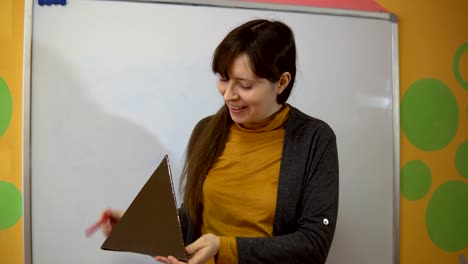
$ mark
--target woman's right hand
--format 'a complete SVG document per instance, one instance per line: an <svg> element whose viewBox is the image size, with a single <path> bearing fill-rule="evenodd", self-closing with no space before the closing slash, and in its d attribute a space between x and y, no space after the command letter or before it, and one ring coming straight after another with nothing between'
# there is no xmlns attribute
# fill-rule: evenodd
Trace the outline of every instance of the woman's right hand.
<svg viewBox="0 0 468 264"><path fill-rule="evenodd" d="M104 214L109 216L105 222L100 226L102 232L106 237L111 233L112 229L120 220L124 213L124 211L122 210L111 209L107 209L103 211L103 216Z"/></svg>

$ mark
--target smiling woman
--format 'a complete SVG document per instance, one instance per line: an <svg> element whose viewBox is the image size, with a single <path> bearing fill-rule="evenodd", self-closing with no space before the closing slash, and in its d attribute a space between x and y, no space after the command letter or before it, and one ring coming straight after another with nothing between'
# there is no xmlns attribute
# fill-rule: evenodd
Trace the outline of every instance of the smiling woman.
<svg viewBox="0 0 468 264"><path fill-rule="evenodd" d="M193 132L188 145L186 161L182 175L186 181L184 203L180 211L188 253L193 255L189 262L196 263L214 262L219 263L325 263L335 230L338 206L338 165L336 139L332 129L324 122L306 115L286 103L294 83L296 72L296 51L293 32L282 22L259 19L247 22L231 31L217 47L213 58L212 69L219 77L218 88L226 103L218 113L199 122ZM176 259L169 256L155 259L168 263L178 263ZM297 190L296 195L289 194L289 190Z"/></svg>

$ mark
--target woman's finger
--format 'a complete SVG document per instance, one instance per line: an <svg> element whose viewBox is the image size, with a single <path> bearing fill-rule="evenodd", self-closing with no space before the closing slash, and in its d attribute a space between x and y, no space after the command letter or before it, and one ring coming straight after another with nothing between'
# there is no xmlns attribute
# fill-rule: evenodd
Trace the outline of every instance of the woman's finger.
<svg viewBox="0 0 468 264"><path fill-rule="evenodd" d="M200 250L190 258L188 263L191 264L203 264L210 259L211 256L209 256L206 254L206 250Z"/></svg>
<svg viewBox="0 0 468 264"><path fill-rule="evenodd" d="M117 222L121 219L124 213L125 212L121 210L117 210L108 208L109 209L104 210L103 214L104 214L108 215L111 220L112 223Z"/></svg>
<svg viewBox="0 0 468 264"><path fill-rule="evenodd" d="M158 256L156 256L155 259L157 261L165 263L170 263L166 257Z"/></svg>
<svg viewBox="0 0 468 264"><path fill-rule="evenodd" d="M202 236L196 240L192 243L186 246L185 250L187 254L188 255L192 255L202 248L204 247L205 242L205 238L206 237Z"/></svg>
<svg viewBox="0 0 468 264"><path fill-rule="evenodd" d="M194 242L186 247L187 254L192 255L189 261L189 264L202 264L204 263L214 256L219 249L219 238L212 234L205 234L198 239Z"/></svg>
<svg viewBox="0 0 468 264"><path fill-rule="evenodd" d="M110 223L111 222L107 222L103 224L102 224L100 228L101 228L101 232L106 236L108 236L110 233L112 229L112 227Z"/></svg>
<svg viewBox="0 0 468 264"><path fill-rule="evenodd" d="M107 208L109 209L105 209L102 213L101 219L103 220L102 224L98 225L102 233L107 237L111 232L115 224L118 223L123 215L124 211L120 210L115 210L111 209Z"/></svg>
<svg viewBox="0 0 468 264"><path fill-rule="evenodd" d="M179 261L179 260L172 256L169 256L168 259L169 262L167 263L174 264L186 264L186 262Z"/></svg>

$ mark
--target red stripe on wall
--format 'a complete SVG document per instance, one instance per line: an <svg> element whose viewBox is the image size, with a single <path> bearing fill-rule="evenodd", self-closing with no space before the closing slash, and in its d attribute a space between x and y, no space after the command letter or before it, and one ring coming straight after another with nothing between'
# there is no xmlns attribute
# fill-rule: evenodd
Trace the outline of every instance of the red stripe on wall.
<svg viewBox="0 0 468 264"><path fill-rule="evenodd" d="M387 10L373 0L241 0L248 2L260 2L267 3L284 4L293 5L310 6L326 8L346 9L353 10L365 11L380 12L387 12Z"/></svg>

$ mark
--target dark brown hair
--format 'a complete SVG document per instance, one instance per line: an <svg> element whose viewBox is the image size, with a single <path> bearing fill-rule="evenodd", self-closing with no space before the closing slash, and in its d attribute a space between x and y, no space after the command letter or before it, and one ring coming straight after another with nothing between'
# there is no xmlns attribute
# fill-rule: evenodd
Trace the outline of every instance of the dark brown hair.
<svg viewBox="0 0 468 264"><path fill-rule="evenodd" d="M281 22L258 19L246 23L232 30L217 47L214 53L212 64L212 71L225 79L229 79L229 71L233 61L242 54L246 54L250 60L250 67L255 75L273 82L279 81L283 72L289 72L291 76L289 84L277 98L277 103L285 103L289 96L293 87L296 74L296 50L293 32L288 26ZM193 131L186 150L186 158L182 173L181 186L185 183L185 187L183 204L188 215L197 229L201 226L201 215L203 208L203 185L205 178L212 166L221 155L228 138L232 121L228 108L224 105L216 114L199 122Z"/></svg>

